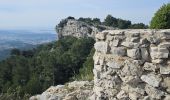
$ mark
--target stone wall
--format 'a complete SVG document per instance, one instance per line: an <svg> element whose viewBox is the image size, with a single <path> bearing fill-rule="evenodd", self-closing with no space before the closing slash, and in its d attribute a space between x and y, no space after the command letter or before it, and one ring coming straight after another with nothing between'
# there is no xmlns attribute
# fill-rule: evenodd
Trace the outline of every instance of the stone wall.
<svg viewBox="0 0 170 100"><path fill-rule="evenodd" d="M170 48L170 29L166 30L107 30L97 34L95 37L96 39L95 47L96 51L94 55L94 67L93 71L94 75L94 86L93 90L94 92L94 96L96 100L170 100L170 58L169 54Z"/></svg>

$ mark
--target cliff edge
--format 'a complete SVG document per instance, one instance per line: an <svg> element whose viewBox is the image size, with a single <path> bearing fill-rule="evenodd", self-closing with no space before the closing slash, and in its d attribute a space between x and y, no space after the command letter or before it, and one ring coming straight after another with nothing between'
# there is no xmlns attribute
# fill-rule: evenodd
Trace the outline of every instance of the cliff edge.
<svg viewBox="0 0 170 100"><path fill-rule="evenodd" d="M110 29L108 30L112 29L112 30L115 28L102 25L90 24L89 24L85 22L74 19L65 19L61 21L58 25L56 29L57 33L58 33L58 37L59 39L65 36L73 36L79 38L86 37L90 37L95 38L95 36L97 33L107 29L107 30Z"/></svg>

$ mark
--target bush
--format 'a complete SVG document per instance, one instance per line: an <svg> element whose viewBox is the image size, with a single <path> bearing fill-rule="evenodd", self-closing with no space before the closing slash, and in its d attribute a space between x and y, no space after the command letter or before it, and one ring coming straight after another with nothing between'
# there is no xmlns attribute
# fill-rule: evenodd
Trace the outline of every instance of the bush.
<svg viewBox="0 0 170 100"><path fill-rule="evenodd" d="M152 19L150 24L150 28L155 29L166 29L170 28L170 3L166 4L165 4L157 11Z"/></svg>
<svg viewBox="0 0 170 100"><path fill-rule="evenodd" d="M84 63L82 68L80 68L79 73L75 75L72 79L73 80L78 80L81 81L79 80L83 81L81 80L86 81L88 80L89 81L93 80L93 72L94 64L93 57L95 50L94 48L93 48L90 53L86 59L86 61Z"/></svg>
<svg viewBox="0 0 170 100"><path fill-rule="evenodd" d="M148 27L148 26L142 23L135 23L137 24L133 24L128 28L133 29L147 29Z"/></svg>

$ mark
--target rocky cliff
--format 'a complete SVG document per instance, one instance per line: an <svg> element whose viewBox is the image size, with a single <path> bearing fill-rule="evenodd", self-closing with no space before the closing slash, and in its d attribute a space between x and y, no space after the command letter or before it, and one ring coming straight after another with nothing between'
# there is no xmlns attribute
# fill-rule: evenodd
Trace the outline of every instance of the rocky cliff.
<svg viewBox="0 0 170 100"><path fill-rule="evenodd" d="M104 31L96 35L96 40L95 47L96 51L94 57L94 63L95 63L93 72L94 72L94 93L95 100L170 100L170 58L169 54L170 48L170 30L113 30L109 31Z"/></svg>
<svg viewBox="0 0 170 100"><path fill-rule="evenodd" d="M103 31L101 30L110 29L115 29L112 27L108 27L103 25L99 25L91 24L91 25L87 23L80 21L79 21L75 19L65 19L63 25L57 27L57 29L58 37L61 38L65 36L73 36L78 38L85 37L92 37L94 38L96 33Z"/></svg>

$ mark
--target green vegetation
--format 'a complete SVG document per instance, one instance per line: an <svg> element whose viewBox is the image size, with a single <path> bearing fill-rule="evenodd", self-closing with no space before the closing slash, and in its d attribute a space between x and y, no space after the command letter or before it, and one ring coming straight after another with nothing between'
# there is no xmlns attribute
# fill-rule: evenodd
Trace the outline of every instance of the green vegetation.
<svg viewBox="0 0 170 100"><path fill-rule="evenodd" d="M133 24L128 28L133 29L147 29L148 27L148 26L142 23L135 23L137 24Z"/></svg>
<svg viewBox="0 0 170 100"><path fill-rule="evenodd" d="M81 17L77 20L80 21L84 22L90 25L100 25L101 23L100 19L98 18L92 18L94 19L90 18L85 18Z"/></svg>
<svg viewBox="0 0 170 100"><path fill-rule="evenodd" d="M148 26L142 23L132 24L131 25L131 21L127 20L119 19L121 18L116 18L111 15L107 15L107 16L104 21L103 24L107 26L114 27L121 29L129 29L127 28L134 29L143 29L148 28Z"/></svg>
<svg viewBox="0 0 170 100"><path fill-rule="evenodd" d="M105 27L102 26L106 26L122 29L144 29L148 28L148 26L142 23L138 23L132 24L131 21L127 20L119 19L121 18L116 18L111 15L107 15L105 19L104 18L104 22L100 22L102 21L98 18L85 18L81 17L77 20L80 21L84 22L90 25L96 26L98 29L102 31L103 30L105 30ZM70 16L68 17L65 19L64 19L61 21L60 22L56 27L57 30L57 27L61 27L60 28L64 27L64 24L65 26L69 18L70 19L74 19L76 18Z"/></svg>
<svg viewBox="0 0 170 100"><path fill-rule="evenodd" d="M95 50L94 48L93 48L90 53L86 59L87 60L83 63L83 67L81 69L80 67L79 74L77 74L71 79L76 80L82 80L86 81L86 80L90 81L93 80L93 65L94 67L93 57Z"/></svg>
<svg viewBox="0 0 170 100"><path fill-rule="evenodd" d="M91 80L93 76L92 72L93 64L92 56L94 52L94 50L92 50L94 44L94 40L91 38L85 38L79 39L72 37L66 37L58 41L40 46L36 49L25 51L21 51L17 49L13 49L11 52L11 57L4 60L0 62L0 90L1 94L0 96L0 100L13 100L26 100L29 96L41 93L45 90L52 85L64 84L65 83L72 80L76 76L77 81L78 79L87 80L85 79ZM88 74L87 78L86 74Z"/></svg>
<svg viewBox="0 0 170 100"><path fill-rule="evenodd" d="M165 4L161 7L160 8L155 14L151 21L150 26L150 28L155 29L169 29L170 27L170 3L166 4Z"/></svg>

